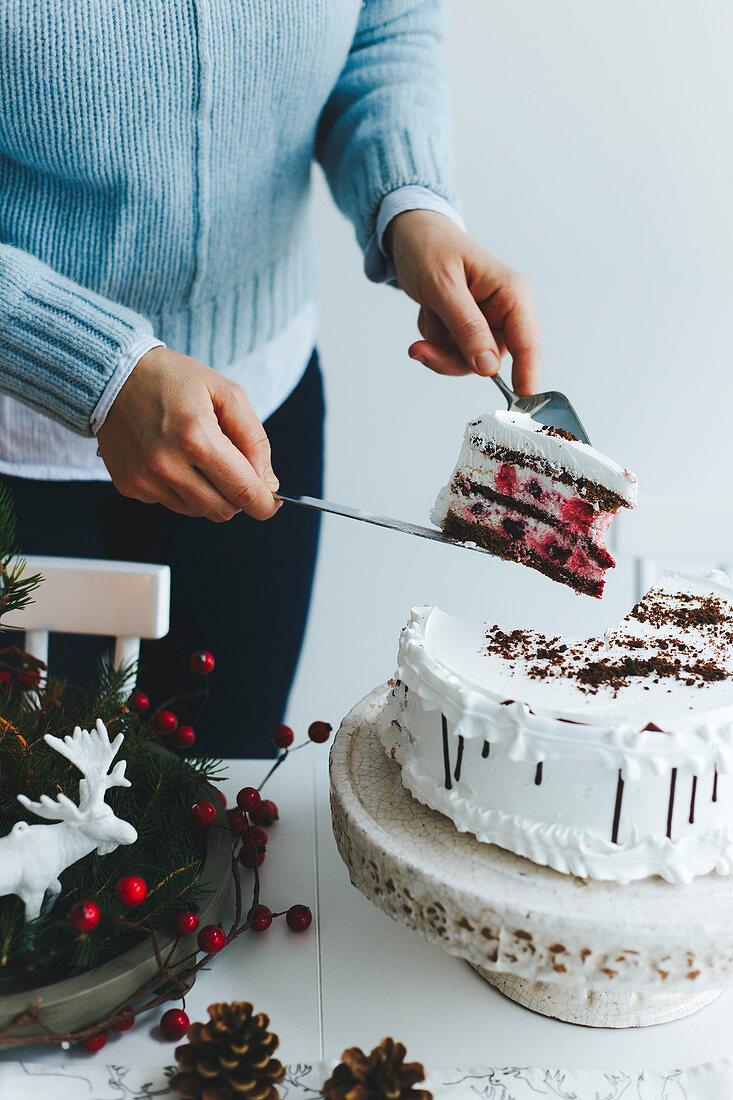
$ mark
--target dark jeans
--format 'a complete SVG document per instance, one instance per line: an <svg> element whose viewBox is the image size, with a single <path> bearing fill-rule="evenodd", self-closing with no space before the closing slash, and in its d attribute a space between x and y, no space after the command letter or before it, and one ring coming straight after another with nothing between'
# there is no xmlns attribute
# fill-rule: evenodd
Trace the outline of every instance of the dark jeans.
<svg viewBox="0 0 733 1100"><path fill-rule="evenodd" d="M191 652L202 648L213 652L217 664L210 678L211 697L196 727L196 749L211 756L239 757L272 755L269 733L283 717L304 634L316 556L319 528L318 513L285 504L271 520L261 523L241 513L225 524L178 515L159 505L146 505L121 496L109 482L47 482L5 477L16 503L18 545L22 553L110 559L169 564L172 572L171 626L165 639L142 642L139 687L150 696L152 705L201 686L201 680L190 672L188 662ZM322 495L324 401L318 359L315 351L302 380L287 401L265 423L272 447L273 466L287 495ZM57 634L51 638L49 665L52 673L81 686L88 684L108 640ZM192 713L182 704L178 718L183 722Z"/></svg>

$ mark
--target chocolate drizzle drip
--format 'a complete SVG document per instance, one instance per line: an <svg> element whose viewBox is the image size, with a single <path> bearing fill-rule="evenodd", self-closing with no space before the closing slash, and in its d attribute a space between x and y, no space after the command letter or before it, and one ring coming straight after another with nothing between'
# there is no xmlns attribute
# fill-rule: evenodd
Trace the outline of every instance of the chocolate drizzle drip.
<svg viewBox="0 0 733 1100"><path fill-rule="evenodd" d="M671 839L674 806L675 792L677 776L677 768L672 768L671 773L668 806L667 825L666 836Z"/></svg>
<svg viewBox="0 0 733 1100"><path fill-rule="evenodd" d="M488 758L490 753L490 744L488 741L484 741L483 743L481 755L483 759Z"/></svg>
<svg viewBox="0 0 733 1100"><path fill-rule="evenodd" d="M619 844L618 837L622 803L624 786L624 782L621 769L619 769L618 775L616 795L612 828L612 843Z"/></svg>
<svg viewBox="0 0 733 1100"><path fill-rule="evenodd" d="M697 781L697 776L695 775L692 779L692 784L690 806L689 817L688 819L690 824L694 824L694 815Z"/></svg>
<svg viewBox="0 0 733 1100"><path fill-rule="evenodd" d="M542 782L543 765L542 762L539 762L536 767L534 783L539 786Z"/></svg>
<svg viewBox="0 0 733 1100"><path fill-rule="evenodd" d="M442 731L443 755L444 762L445 788L449 790L452 788L449 749L448 740L448 732L447 721L445 715L441 713Z"/></svg>
<svg viewBox="0 0 733 1100"><path fill-rule="evenodd" d="M717 802L718 773L717 768L716 767L714 774L714 780L712 794L712 801Z"/></svg>
<svg viewBox="0 0 733 1100"><path fill-rule="evenodd" d="M458 748L457 761L454 774L454 776L457 783L460 779L464 748L464 737L461 735L458 736Z"/></svg>

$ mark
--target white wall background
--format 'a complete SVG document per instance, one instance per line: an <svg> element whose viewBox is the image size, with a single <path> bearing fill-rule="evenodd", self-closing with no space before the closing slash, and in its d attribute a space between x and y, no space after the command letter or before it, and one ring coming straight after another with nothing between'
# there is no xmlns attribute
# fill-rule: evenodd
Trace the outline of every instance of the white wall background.
<svg viewBox="0 0 733 1100"><path fill-rule="evenodd" d="M474 237L532 280L543 331L544 386L565 391L576 404L593 442L640 476L640 516L645 494L678 493L684 498L730 497L732 464L733 270L733 5L680 0L449 0L450 29L445 51L453 80L456 153L463 214ZM416 335L416 307L399 291L367 284L351 228L335 210L319 177L315 204L321 244L321 345L328 399L327 497L422 522L456 458L465 422L477 413L503 404L490 380L439 378L407 358L406 349ZM603 602L581 597L523 567L329 517L324 523L321 555L306 645L290 706L290 720L299 726L319 716L336 723L359 698L393 671L399 629L413 604L434 603L452 612L509 624L585 633L610 626L631 606L630 566L623 559L609 577Z"/></svg>

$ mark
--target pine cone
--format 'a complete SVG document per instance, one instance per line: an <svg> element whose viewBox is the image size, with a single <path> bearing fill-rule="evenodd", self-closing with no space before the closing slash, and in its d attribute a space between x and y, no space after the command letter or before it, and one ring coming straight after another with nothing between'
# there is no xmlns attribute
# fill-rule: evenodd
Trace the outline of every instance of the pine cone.
<svg viewBox="0 0 733 1100"><path fill-rule="evenodd" d="M285 1069L279 1061L270 1057L279 1044L278 1036L267 1030L270 1021L266 1014L253 1015L253 1006L248 1002L216 1003L208 1008L210 1019L206 1024L194 1023L187 1030L188 1043L177 1047L174 1054L181 1070L170 1080L170 1085L186 1100L278 1100L278 1091L275 1086L285 1077Z"/></svg>
<svg viewBox="0 0 733 1100"><path fill-rule="evenodd" d="M390 1038L386 1038L367 1056L358 1046L344 1051L341 1062L323 1088L324 1100L433 1100L430 1091L412 1088L415 1084L425 1079L424 1067L418 1062L404 1063L406 1047Z"/></svg>

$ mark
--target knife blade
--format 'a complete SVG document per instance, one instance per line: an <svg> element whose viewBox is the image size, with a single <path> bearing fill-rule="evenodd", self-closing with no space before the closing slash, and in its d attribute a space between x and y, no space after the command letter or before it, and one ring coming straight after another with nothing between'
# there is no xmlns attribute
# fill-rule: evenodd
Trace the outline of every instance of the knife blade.
<svg viewBox="0 0 733 1100"><path fill-rule="evenodd" d="M425 527L378 514L374 514L358 509L307 496L290 497L278 492L274 494L276 499L289 504L294 504L314 510L342 516L351 519L457 547L477 551L495 556L492 552L472 542L463 542L447 535L437 529Z"/></svg>

